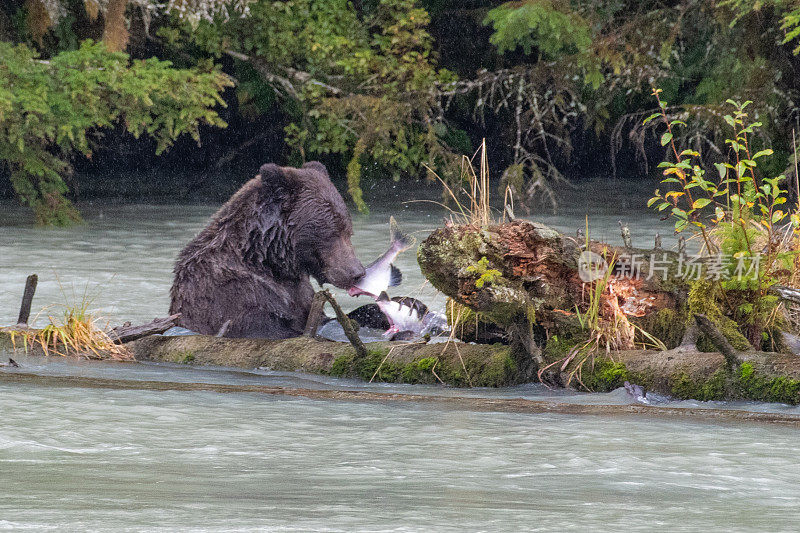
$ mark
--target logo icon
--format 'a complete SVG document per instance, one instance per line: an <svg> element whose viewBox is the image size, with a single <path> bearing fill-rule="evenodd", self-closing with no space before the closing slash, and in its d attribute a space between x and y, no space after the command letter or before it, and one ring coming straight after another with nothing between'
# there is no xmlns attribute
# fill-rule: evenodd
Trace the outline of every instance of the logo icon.
<svg viewBox="0 0 800 533"><path fill-rule="evenodd" d="M580 255L578 259L578 271L580 279L585 283L589 283L605 277L608 270L608 264L602 256L589 250L584 250Z"/></svg>

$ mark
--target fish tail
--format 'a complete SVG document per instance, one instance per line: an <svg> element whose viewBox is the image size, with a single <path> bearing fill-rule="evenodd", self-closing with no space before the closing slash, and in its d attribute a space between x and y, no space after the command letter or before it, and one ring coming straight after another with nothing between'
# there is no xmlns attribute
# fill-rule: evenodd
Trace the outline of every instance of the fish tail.
<svg viewBox="0 0 800 533"><path fill-rule="evenodd" d="M400 285L402 281L402 273L394 264L390 264L390 276L389 287L394 287Z"/></svg>
<svg viewBox="0 0 800 533"><path fill-rule="evenodd" d="M416 244L416 238L412 236L402 233L396 221L392 215L390 218L390 228L391 244L398 247L398 253L407 250Z"/></svg>

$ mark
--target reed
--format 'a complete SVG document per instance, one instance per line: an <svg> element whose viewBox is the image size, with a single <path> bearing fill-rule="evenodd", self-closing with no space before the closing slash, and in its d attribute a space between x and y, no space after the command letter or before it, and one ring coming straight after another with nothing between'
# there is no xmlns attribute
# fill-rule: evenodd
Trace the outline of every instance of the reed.
<svg viewBox="0 0 800 533"><path fill-rule="evenodd" d="M89 359L95 359L132 360L132 356L124 346L115 344L104 330L98 326L99 319L92 316L88 311L88 303L84 301L74 306L66 306L61 317L48 316L49 324L34 334L31 339L31 343L40 346L46 355L77 356Z"/></svg>
<svg viewBox="0 0 800 533"><path fill-rule="evenodd" d="M442 184L444 191L445 203L433 202L446 208L451 213L451 222L456 225L470 225L478 227L485 227L495 222L490 202L491 197L488 160L486 148L486 140L483 139L480 148L474 153L472 157L462 156L460 168L461 182L461 187L455 190L430 167L426 167L430 174ZM506 190L506 198L510 200L510 191ZM477 160L478 170L474 169Z"/></svg>

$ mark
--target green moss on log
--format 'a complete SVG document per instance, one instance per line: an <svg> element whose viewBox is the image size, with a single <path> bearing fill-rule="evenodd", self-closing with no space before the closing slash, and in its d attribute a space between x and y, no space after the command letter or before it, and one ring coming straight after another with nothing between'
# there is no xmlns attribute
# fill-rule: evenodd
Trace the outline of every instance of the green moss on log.
<svg viewBox="0 0 800 533"><path fill-rule="evenodd" d="M438 230L436 239L427 239L418 250L418 262L424 275L433 285L447 294L455 294L459 293L458 280L447 273L454 270L467 272L468 267L476 265L488 253L487 246L480 231L476 229L467 227L447 228ZM487 257L487 261L491 261L492 257ZM447 268L442 267L447 264Z"/></svg>
<svg viewBox="0 0 800 533"><path fill-rule="evenodd" d="M708 317L736 350L752 350L753 347L741 332L737 323L723 314L716 301L717 295L715 288L708 280L702 279L692 283L688 296L688 310L687 321L693 320L693 314L702 314ZM717 350L707 337L701 333L698 339L697 345L699 350L708 352Z"/></svg>
<svg viewBox="0 0 800 533"><path fill-rule="evenodd" d="M495 243L491 232L470 226L442 227L425 239L418 249L418 262L423 274L435 287L456 300L459 304L466 305L479 312L482 321L503 326L515 324L528 313L528 309L538 304L531 299L520 280L509 279L503 250Z"/></svg>
<svg viewBox="0 0 800 533"><path fill-rule="evenodd" d="M624 364L606 359L597 359L594 364L588 363L585 364L581 375L581 379L585 385L593 391L602 392L607 392L623 386L624 382L630 380L630 373Z"/></svg>
<svg viewBox="0 0 800 533"><path fill-rule="evenodd" d="M733 372L727 372L721 356L710 366L707 361L695 367L685 364L667 376L662 374L658 364L644 367L632 358L625 360L633 352L614 354L615 360L604 354L584 363L581 372L581 381L594 392L608 392L622 386L627 381L640 385L646 389L668 394L678 399L692 399L702 401L712 401L749 400L784 403L793 405L800 404L800 379L784 375L769 374L769 367L745 361ZM663 352L646 352L656 358ZM669 365L663 365L661 369L668 369ZM567 371L575 369L573 364ZM630 365L634 363L635 371Z"/></svg>
<svg viewBox="0 0 800 533"><path fill-rule="evenodd" d="M485 353L485 358L466 355L462 360L451 353L438 356L425 355L415 357L409 361L407 355L391 353L387 350L370 350L366 358L360 359L353 354L340 355L333 361L329 374L336 377L350 377L370 381L395 383L424 384L443 383L460 387L465 386L498 387L519 382L519 372L518 367L512 356L511 348L500 344L491 346Z"/></svg>
<svg viewBox="0 0 800 533"><path fill-rule="evenodd" d="M654 313L638 318L634 318L631 320L634 324L654 337L662 341L667 348L674 348L680 344L685 333L687 322L687 313L668 308L664 308ZM636 339L643 342L647 342L646 339Z"/></svg>
<svg viewBox="0 0 800 533"><path fill-rule="evenodd" d="M573 348L582 342L581 339L568 335L553 335L547 340L543 349L543 356L547 364L552 363L566 357Z"/></svg>
<svg viewBox="0 0 800 533"><path fill-rule="evenodd" d="M671 384L670 391L672 396L681 399L693 399L703 401L718 401L738 399L783 403L795 405L800 403L800 380L784 376L767 376L757 372L752 364L743 362L733 374L729 374L722 368L705 378L692 378L685 372L677 372L670 377Z"/></svg>
<svg viewBox="0 0 800 533"><path fill-rule="evenodd" d="M790 378L785 376L769 377L759 375L750 363L744 363L739 367L738 383L742 396L749 399L794 404L800 403L800 380Z"/></svg>

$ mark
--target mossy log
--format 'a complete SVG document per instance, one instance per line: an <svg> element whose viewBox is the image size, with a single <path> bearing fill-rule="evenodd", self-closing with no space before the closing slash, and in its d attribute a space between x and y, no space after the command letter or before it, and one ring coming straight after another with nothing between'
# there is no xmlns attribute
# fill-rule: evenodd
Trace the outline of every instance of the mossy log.
<svg viewBox="0 0 800 533"><path fill-rule="evenodd" d="M302 371L341 377L350 377L374 381L404 383L439 383L460 387L497 387L529 382L534 378L530 368L521 367L515 358L513 348L502 344L484 344L404 342L376 342L364 344L365 354L360 356L351 344L303 336L282 340L227 338L202 335L172 336L153 335L124 343L136 360L245 368L265 368L278 371ZM37 344L25 342L25 336L35 335L38 330L25 327L0 327L0 351L24 350L33 355L46 355Z"/></svg>
<svg viewBox="0 0 800 533"><path fill-rule="evenodd" d="M537 341L542 349L537 360L539 366L559 362L549 376L555 382L581 384L592 390L602 391L621 386L625 380L633 381L650 389L681 398L712 399L739 398L796 403L800 400L800 357L792 353L761 352L754 349L732 321L723 317L710 299L708 287L702 282L690 282L679 275L679 254L655 247L651 250L615 246L593 241L589 243L589 250L607 258L637 256L638 273L623 272L630 264L616 263L609 282L611 288L605 298L613 298L616 306L630 322L663 341L670 351L635 350L595 354L578 369L578 358L561 371L562 361L574 347L586 341L588 334L582 327L575 311L585 305L588 285L582 280L579 271L579 257L587 242L560 233L542 224L518 221L481 228L470 226L448 226L435 231L419 246L418 261L423 273L435 287L466 309L469 320L479 320L520 332L522 322L539 331ZM696 314L707 315L708 322L721 333L731 353L735 351L739 364L733 365L715 350L717 343L707 333L693 332ZM660 269L650 273L651 263Z"/></svg>
<svg viewBox="0 0 800 533"><path fill-rule="evenodd" d="M586 289L579 273L579 256L586 242L562 234L543 224L524 221L515 221L483 228L467 225L443 227L433 232L419 247L418 261L424 275L438 289L457 302L479 313L485 319L498 324L510 324L521 314L536 313L536 321L542 324L562 323L565 313L569 314L586 299ZM591 240L589 250L609 259L636 255L639 267L637 276L625 276L623 264L615 263L612 279L613 289L625 314L631 317L646 317L664 309L676 309L686 301L689 284L677 275L678 253L658 249L647 250L614 246ZM661 271L650 273L651 256L659 267L666 261L666 277Z"/></svg>
<svg viewBox="0 0 800 533"><path fill-rule="evenodd" d="M207 365L246 368L267 368L279 371L303 371L339 377L350 377L376 381L404 383L445 383L449 385L498 387L531 381L534 377L522 370L511 345L432 344L391 342L367 343L367 357L359 358L350 344L302 337L280 340L222 338L207 336L168 336L154 335L126 343L137 360L196 365ZM716 352L701 352L679 348L664 352L637 350L602 353L582 366L580 376L582 382L596 391L609 391L621 386L627 380L642 385L647 389L680 398L707 400L747 399L800 404L800 358L790 355L752 351L736 353L742 364L731 370L722 355ZM0 349L12 350L11 328L0 328ZM571 366L564 370L562 377L575 368Z"/></svg>
<svg viewBox="0 0 800 533"><path fill-rule="evenodd" d="M249 368L266 368L279 371L303 371L341 377L352 377L376 381L406 383L442 383L454 386L498 387L530 381L533 376L522 372L513 357L511 347L500 344L488 345L472 345L460 343L437 344L393 342L381 342L365 343L366 356L360 358L351 344L303 337L280 340L223 338L199 335L173 337L154 335L127 344L137 360Z"/></svg>
<svg viewBox="0 0 800 533"><path fill-rule="evenodd" d="M795 405L800 403L800 358L794 355L771 352L751 351L737 353L740 364L734 368L729 367L724 356L718 352L702 352L679 348L667 351L640 350L622 351L602 354L583 364L579 374L582 383L596 392L605 392L621 387L626 380L641 385L645 390L659 392L679 399L712 400L753 400L785 403ZM572 364L562 375L566 381L566 373L576 368Z"/></svg>

